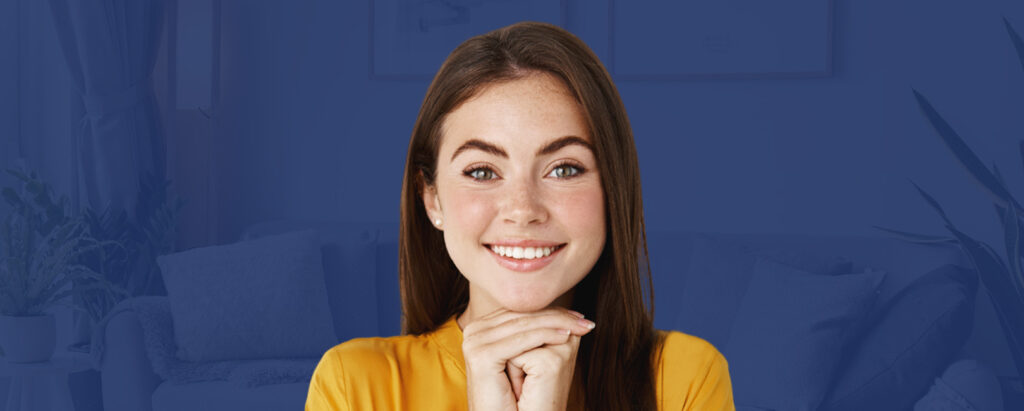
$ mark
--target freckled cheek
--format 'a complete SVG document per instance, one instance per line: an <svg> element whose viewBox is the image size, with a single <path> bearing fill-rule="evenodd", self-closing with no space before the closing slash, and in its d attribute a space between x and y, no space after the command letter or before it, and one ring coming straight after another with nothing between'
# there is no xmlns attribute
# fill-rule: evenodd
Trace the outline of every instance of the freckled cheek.
<svg viewBox="0 0 1024 411"><path fill-rule="evenodd" d="M497 200L494 195L477 192L456 191L451 193L450 199L446 213L454 221L455 225L461 228L466 235L477 235L481 232L486 229L496 210Z"/></svg>
<svg viewBox="0 0 1024 411"><path fill-rule="evenodd" d="M565 226L573 232L573 236L597 236L604 233L604 200L602 191L598 188L581 190L560 194L556 203L557 213Z"/></svg>

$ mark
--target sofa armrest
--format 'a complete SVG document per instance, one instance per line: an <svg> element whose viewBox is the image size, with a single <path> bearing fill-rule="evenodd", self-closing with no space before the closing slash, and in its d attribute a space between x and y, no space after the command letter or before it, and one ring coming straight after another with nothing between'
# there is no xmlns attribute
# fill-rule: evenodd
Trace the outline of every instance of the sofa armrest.
<svg viewBox="0 0 1024 411"><path fill-rule="evenodd" d="M162 379L154 372L151 362L147 355L141 321L138 313L130 309L114 311L106 320L105 329L102 331L105 345L102 358L99 363L101 374L104 407L106 411L152 410L152 393L162 383Z"/></svg>
<svg viewBox="0 0 1024 411"><path fill-rule="evenodd" d="M989 366L979 361L961 356L961 358L952 362L940 376L936 377L928 391L914 406L914 411L921 411L941 409L946 410L954 410L1001 411L1008 408L1004 408L1004 401L999 381L993 369Z"/></svg>

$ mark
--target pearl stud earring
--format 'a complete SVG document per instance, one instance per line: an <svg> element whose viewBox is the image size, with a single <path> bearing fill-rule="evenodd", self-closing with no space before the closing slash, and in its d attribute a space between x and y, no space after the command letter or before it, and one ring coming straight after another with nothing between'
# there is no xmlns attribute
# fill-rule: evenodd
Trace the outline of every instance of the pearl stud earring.
<svg viewBox="0 0 1024 411"><path fill-rule="evenodd" d="M437 219L433 222L435 222L435 225L441 225L442 220L441 219Z"/></svg>

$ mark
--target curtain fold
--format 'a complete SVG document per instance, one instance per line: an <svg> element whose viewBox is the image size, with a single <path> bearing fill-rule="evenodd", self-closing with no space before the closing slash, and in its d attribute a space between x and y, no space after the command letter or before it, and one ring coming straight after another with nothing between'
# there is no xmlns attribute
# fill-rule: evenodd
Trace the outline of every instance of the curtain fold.
<svg viewBox="0 0 1024 411"><path fill-rule="evenodd" d="M110 206L115 210L125 210L132 218L140 179L151 172L162 180L165 175L166 151L163 132L151 78L159 48L164 18L163 0L49 0L59 39L75 89L80 96L85 115L78 119L80 125L74 137L77 180L77 190L72 195L77 210L87 206L99 212Z"/></svg>

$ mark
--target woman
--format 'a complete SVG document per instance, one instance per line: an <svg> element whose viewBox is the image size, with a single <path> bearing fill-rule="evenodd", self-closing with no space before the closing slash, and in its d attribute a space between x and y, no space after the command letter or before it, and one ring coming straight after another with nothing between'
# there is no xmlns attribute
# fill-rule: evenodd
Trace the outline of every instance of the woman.
<svg viewBox="0 0 1024 411"><path fill-rule="evenodd" d="M547 23L521 22L469 39L450 53L428 89L411 137L403 184L399 246L399 270L404 317L402 337L352 339L325 353L312 377L306 410L350 409L595 410L734 410L727 361L713 346L696 336L653 329L653 294L645 306L643 283L650 285L637 156L625 109L608 73L588 47L569 32ZM641 254L646 272L641 276Z"/></svg>

